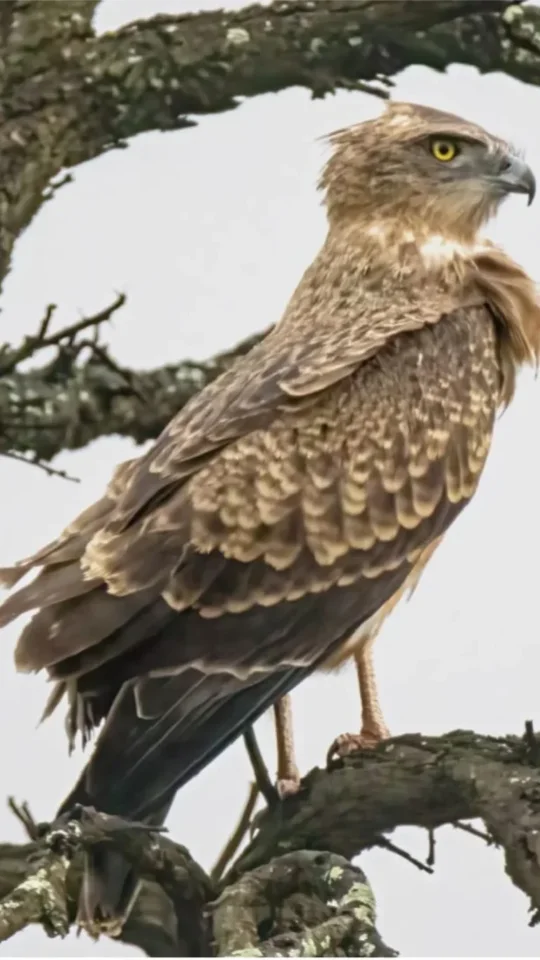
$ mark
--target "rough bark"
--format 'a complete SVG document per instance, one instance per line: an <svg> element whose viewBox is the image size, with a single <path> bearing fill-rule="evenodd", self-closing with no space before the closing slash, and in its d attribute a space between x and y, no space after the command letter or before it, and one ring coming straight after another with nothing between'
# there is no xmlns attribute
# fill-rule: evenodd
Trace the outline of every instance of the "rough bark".
<svg viewBox="0 0 540 960"><path fill-rule="evenodd" d="M540 917L540 741L528 724L524 737L491 738L460 730L439 738L406 735L332 763L329 769L315 769L303 780L301 792L253 818L254 837L221 882L212 881L181 845L142 826L80 808L52 825L34 825L32 843L0 845L0 940L31 922L43 923L49 935L62 935L74 919L81 868L81 852L96 843L109 842L124 854L147 881L120 938L155 956L395 956L377 931L373 894L361 869L350 861L363 851L377 845L406 857L422 869L433 871L433 857L424 865L392 845L387 835L400 825L414 825L433 832L438 826L481 818L487 831L484 840L502 847L508 877L529 898L533 925Z"/></svg>
<svg viewBox="0 0 540 960"><path fill-rule="evenodd" d="M142 131L177 129L192 124L196 115L232 109L244 98L301 84L318 97L339 88L356 88L387 96L392 77L411 64L424 64L441 71L455 61L473 65L483 72L501 71L529 83L540 84L540 7L511 4L506 0L375 0L278 0L269 6L252 5L235 12L215 11L192 15L158 16L97 37L91 23L99 0L3 0L0 9L0 285L9 269L14 244L51 191L51 180L62 171L120 145ZM88 355L65 342L55 363L22 372L19 364L0 374L0 452L47 461L62 449L80 447L99 436L116 433L142 441L154 437L182 404L246 347L205 364L179 363L156 371L122 372L103 351ZM152 394L152 411L142 399Z"/></svg>

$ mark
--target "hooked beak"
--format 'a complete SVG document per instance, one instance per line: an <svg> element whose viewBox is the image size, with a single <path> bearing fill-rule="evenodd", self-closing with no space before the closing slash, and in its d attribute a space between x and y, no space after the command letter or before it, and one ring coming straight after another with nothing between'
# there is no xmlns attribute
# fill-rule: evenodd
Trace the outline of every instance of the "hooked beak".
<svg viewBox="0 0 540 960"><path fill-rule="evenodd" d="M497 185L500 186L505 193L523 193L528 195L528 205L532 204L536 191L536 183L534 175L529 166L520 157L510 156L505 162L505 166L495 178Z"/></svg>

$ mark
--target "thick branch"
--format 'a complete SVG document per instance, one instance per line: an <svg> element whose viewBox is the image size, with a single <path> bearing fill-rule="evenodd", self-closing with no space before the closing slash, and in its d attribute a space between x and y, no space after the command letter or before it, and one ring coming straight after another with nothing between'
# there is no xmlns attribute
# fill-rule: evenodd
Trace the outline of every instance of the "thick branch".
<svg viewBox="0 0 540 960"><path fill-rule="evenodd" d="M529 734L524 738L511 737L498 739L459 731L440 738L405 736L385 743L375 750L359 752L333 764L329 771L315 769L304 779L302 792L268 811L259 819L257 835L229 874L229 880L268 861L272 857L298 849L328 849L350 859L365 849L381 844L382 835L401 825L421 826L431 830L446 823L482 817L490 837L504 848L506 869L513 882L526 893L535 912L540 911L540 768L538 761L538 740Z"/></svg>
<svg viewBox="0 0 540 960"><path fill-rule="evenodd" d="M69 930L69 916L67 906L66 879L70 859L62 852L49 849L29 875L0 902L0 942L5 941L30 924L41 922L49 934L64 936Z"/></svg>
<svg viewBox="0 0 540 960"><path fill-rule="evenodd" d="M362 871L341 857L327 852L299 851L275 859L246 875L225 889L213 909L213 926L218 956L291 956L310 957L339 956L346 944L346 957L397 956L381 940L375 926L375 905L372 892ZM266 936L262 941L260 930L265 928Z"/></svg>
<svg viewBox="0 0 540 960"><path fill-rule="evenodd" d="M140 825L80 808L49 827L43 825L31 835L44 834L30 845L0 847L0 897L7 886L7 891L0 903L0 943L30 923L41 922L50 936L64 935L73 921L80 880L80 852L105 842L121 852L147 881L120 938L136 944L152 956L208 956L213 942L218 954L274 956L330 956L343 954L349 956L395 956L394 952L384 945L375 927L375 902L364 872L329 852L304 852L278 858L224 889L216 901L216 890L186 849Z"/></svg>
<svg viewBox="0 0 540 960"><path fill-rule="evenodd" d="M48 829L41 824L42 838L26 845L0 845L0 908L0 942L31 922L42 922L50 935L63 935L74 921L81 879L82 852L97 844L107 843L123 854L146 881L133 911L121 935L122 940L136 945L152 956L198 956L207 953L206 922L203 908L215 895L215 890L202 869L194 862L186 848L149 830L147 826L131 823L81 808L72 815L60 819Z"/></svg>
<svg viewBox="0 0 540 960"><path fill-rule="evenodd" d="M429 41L422 44L421 35L433 27L462 18L480 20L476 29L493 31L507 4L504 0L437 0L421 4L404 0L315 0L278 0L268 6L251 5L234 12L214 11L176 16L162 16L131 24L98 40L93 47L89 74L111 111L108 116L113 136L125 138L149 129L169 129L184 125L189 114L201 114L234 108L242 97L280 91L292 86L304 86L319 96L341 87L367 89L386 96L380 77L389 77L413 62L427 62L434 57Z"/></svg>
<svg viewBox="0 0 540 960"><path fill-rule="evenodd" d="M361 871L351 865L349 860L363 850L377 845L408 856L390 843L385 835L400 825L417 825L432 831L440 825L481 817L486 825L488 840L503 847L508 876L530 898L534 924L540 916L540 740L529 729L524 737L491 738L460 731L438 738L406 736L336 762L328 771L316 769L304 779L302 792L258 816L255 837L223 881L216 901L216 889L183 847L136 824L86 811L76 823L79 848L106 841L116 847L148 880L121 937L153 955L206 955L213 946L217 954L272 956L392 955L375 930L373 896ZM11 897L13 909L0 902L0 922L20 926L21 884L36 871L28 857L44 857L43 841L25 845L0 845L0 897ZM67 917L73 922L80 880L80 856L77 852L67 874ZM43 919L43 899L35 908L31 898L22 919ZM52 832L69 828L65 824L55 823Z"/></svg>

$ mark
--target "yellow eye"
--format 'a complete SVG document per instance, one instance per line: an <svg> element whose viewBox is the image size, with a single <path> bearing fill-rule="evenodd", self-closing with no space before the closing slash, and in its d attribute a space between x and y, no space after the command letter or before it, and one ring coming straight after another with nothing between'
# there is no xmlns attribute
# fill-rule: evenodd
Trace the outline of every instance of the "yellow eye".
<svg viewBox="0 0 540 960"><path fill-rule="evenodd" d="M431 152L436 159L442 162L448 162L454 159L458 153L457 145L453 141L438 139L431 142Z"/></svg>

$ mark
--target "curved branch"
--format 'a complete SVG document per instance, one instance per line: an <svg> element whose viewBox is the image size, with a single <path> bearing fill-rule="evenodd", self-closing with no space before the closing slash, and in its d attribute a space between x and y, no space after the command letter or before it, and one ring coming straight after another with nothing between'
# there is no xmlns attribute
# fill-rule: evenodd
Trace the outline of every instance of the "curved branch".
<svg viewBox="0 0 540 960"><path fill-rule="evenodd" d="M91 24L98 0L55 0L55 4L31 1L17 4L3 0L0 27L0 283L8 271L13 245L49 194L48 184L62 169L86 161L144 131L176 129L192 125L190 116L232 109L244 98L301 85L318 97L340 88L362 89L385 97L390 78L411 64L423 64L442 71L455 61L470 64L482 71L502 71L530 83L540 83L540 10L532 6L522 7L507 0L432 0L428 4L405 0L276 0L268 6L253 5L232 13L219 10L188 15L160 16L131 24L97 38Z"/></svg>
<svg viewBox="0 0 540 960"><path fill-rule="evenodd" d="M348 943L346 956L397 956L396 952L387 947L380 938L375 925L375 903L371 889L362 870L342 857L322 851L300 851L275 858L226 888L213 906L213 926L218 956L272 956L329 957L341 955L343 944ZM261 937L261 929L266 929L267 936Z"/></svg>
<svg viewBox="0 0 540 960"><path fill-rule="evenodd" d="M0 28L0 285L8 271L13 244L51 192L47 185L59 171L108 150L141 131L190 125L189 115L222 111L236 106L240 98L302 85L318 96L338 88L359 87L384 95L390 78L409 64L420 63L442 70L456 60L474 65L483 71L501 70L532 83L540 83L540 7L512 5L506 0L433 0L429 4L402 0L276 0L268 6L253 5L234 12L212 11L193 15L157 16L96 38L91 22L99 0L56 0L55 4L30 1L25 3L3 2ZM55 364L23 374L18 368L0 371L0 450L46 462L62 449L76 449L105 434L120 434L141 442L154 438L173 414L196 392L245 349L245 344L204 364L183 363L148 372L123 372L104 349L94 349L87 364L79 364L80 339L75 350L64 345Z"/></svg>
<svg viewBox="0 0 540 960"><path fill-rule="evenodd" d="M490 839L504 849L506 870L512 880L529 898L535 917L540 915L540 767L538 760L539 739L528 731L524 737L493 738L460 731L436 738L409 735L388 741L374 750L360 751L332 764L329 770L315 769L304 779L300 793L283 801L278 808L270 808L257 818L258 833L226 877L229 883L242 873L267 862L272 857L298 849L329 849L349 859L372 846L389 846L383 835L402 825L413 825L432 830L441 825L480 817L484 822Z"/></svg>
<svg viewBox="0 0 540 960"><path fill-rule="evenodd" d="M39 838L26 845L0 845L0 923L0 941L8 939L29 923L41 922L51 936L64 935L75 920L82 870L82 853L97 844L111 844L132 864L146 882L120 937L123 941L137 945L150 955L165 956L198 956L207 953L206 925L204 907L215 895L215 889L202 869L191 857L188 850L145 826L96 812L90 808L77 808L51 825L39 824Z"/></svg>

